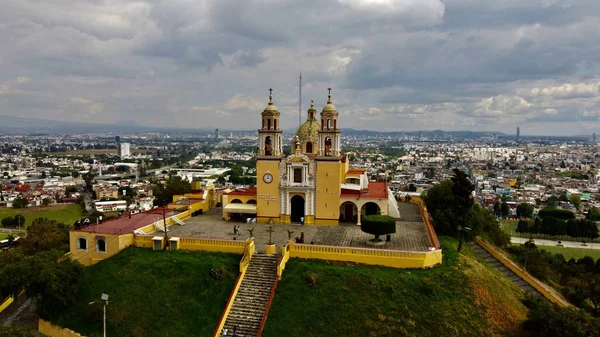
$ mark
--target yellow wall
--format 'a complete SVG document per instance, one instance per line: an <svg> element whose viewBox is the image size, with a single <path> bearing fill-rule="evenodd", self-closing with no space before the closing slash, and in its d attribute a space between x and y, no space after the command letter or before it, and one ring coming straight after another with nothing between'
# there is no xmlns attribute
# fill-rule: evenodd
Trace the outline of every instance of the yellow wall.
<svg viewBox="0 0 600 337"><path fill-rule="evenodd" d="M279 195L279 160L257 160L257 221L262 222L268 222L270 218L277 222L280 216ZM268 171L273 177L272 182L268 184L264 182L263 177ZM233 195L228 197L232 199Z"/></svg>
<svg viewBox="0 0 600 337"><path fill-rule="evenodd" d="M71 330L60 327L55 325L40 318L39 320L38 327L39 332L46 336L55 337L84 337L84 336Z"/></svg>
<svg viewBox="0 0 600 337"><path fill-rule="evenodd" d="M316 197L315 224L337 224L339 221L339 212L341 185L340 182L342 164L338 161L317 161L316 192Z"/></svg>
<svg viewBox="0 0 600 337"><path fill-rule="evenodd" d="M70 240L70 252L73 260L79 261L81 263L86 266L92 265L106 258L113 256L126 247L133 244L133 234L127 234L121 235L122 238L117 235L97 233L85 232L73 230L69 232ZM96 249L96 237L100 237L104 237L106 244L106 252L98 252ZM77 250L77 239L81 237L86 238L87 240L87 250Z"/></svg>
<svg viewBox="0 0 600 337"><path fill-rule="evenodd" d="M299 244L289 241L289 257L295 257L309 259L316 259L342 261L385 266L397 268L426 268L442 263L442 251L438 250L421 252L401 251L361 248L330 246L303 244Z"/></svg>

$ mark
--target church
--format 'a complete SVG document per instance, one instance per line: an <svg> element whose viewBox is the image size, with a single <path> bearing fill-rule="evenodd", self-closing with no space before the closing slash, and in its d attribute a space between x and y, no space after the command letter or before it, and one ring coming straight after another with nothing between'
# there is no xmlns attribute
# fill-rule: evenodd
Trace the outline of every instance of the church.
<svg viewBox="0 0 600 337"><path fill-rule="evenodd" d="M313 102L307 112L307 119L298 129L292 140L290 156L283 153L283 133L280 127L280 114L273 102L272 89L270 89L269 103L261 114L261 126L258 132L258 148L256 156L257 183L255 188L240 188L223 194L223 220L244 217L255 217L258 223L284 224L301 223L308 225L337 225L341 223L351 223L360 224L361 216L375 214L389 215L399 219L398 204L385 182L370 182L364 169L351 168L347 153L343 154L341 148L341 134L337 111L331 100L331 88L329 88L328 100L317 119L317 112Z"/></svg>

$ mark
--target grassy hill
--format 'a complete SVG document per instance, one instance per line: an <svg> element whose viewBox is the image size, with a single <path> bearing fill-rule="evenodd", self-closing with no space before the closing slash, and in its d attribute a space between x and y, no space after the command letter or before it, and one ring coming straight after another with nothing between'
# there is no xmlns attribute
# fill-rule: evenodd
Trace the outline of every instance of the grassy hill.
<svg viewBox="0 0 600 337"><path fill-rule="evenodd" d="M213 333L237 277L241 255L218 253L177 251L167 252L130 247L117 255L85 269L84 281L78 296L77 304L68 311L57 316L52 321L89 337L102 336L102 310L100 305L87 305L93 301L99 301L102 293L106 293L110 296L107 308L108 336L165 337L209 336ZM210 276L211 268L222 268L224 272L224 280L217 281Z"/></svg>
<svg viewBox="0 0 600 337"><path fill-rule="evenodd" d="M444 265L428 270L403 270L380 267L371 267L330 263L319 261L291 259L278 286L265 328L263 337L288 336L444 336L512 336L520 332L520 323L525 320L527 311L521 302L524 293L493 268L486 264L466 247L460 257L456 252L456 240L449 238L441 238L444 254ZM316 276L316 285L310 286L307 278Z"/></svg>
<svg viewBox="0 0 600 337"><path fill-rule="evenodd" d="M82 217L82 210L80 205L76 204L63 204L59 205L55 205L46 207L29 207L20 209L10 208L5 208L7 207L0 208L0 221L7 216L13 216L20 214L24 216L26 221L26 225L30 225L32 221L38 218L43 217L67 224L71 224Z"/></svg>

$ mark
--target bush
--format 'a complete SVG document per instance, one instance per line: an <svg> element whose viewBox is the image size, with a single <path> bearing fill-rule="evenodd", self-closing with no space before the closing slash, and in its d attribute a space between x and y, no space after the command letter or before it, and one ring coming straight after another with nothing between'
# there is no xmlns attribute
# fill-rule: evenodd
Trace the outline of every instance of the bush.
<svg viewBox="0 0 600 337"><path fill-rule="evenodd" d="M572 219L575 217L574 213L568 210L547 207L541 210L540 210L538 214L540 218L552 217L563 220L567 220Z"/></svg>
<svg viewBox="0 0 600 337"><path fill-rule="evenodd" d="M370 234L375 235L375 241L378 241L380 235L391 234L396 232L396 221L393 217L385 215L369 215L364 217L361 221L361 230L366 233Z"/></svg>
<svg viewBox="0 0 600 337"><path fill-rule="evenodd" d="M11 228L15 227L15 225L16 223L14 218L10 216L6 216L8 217L3 218L1 222L2 226L4 227Z"/></svg>

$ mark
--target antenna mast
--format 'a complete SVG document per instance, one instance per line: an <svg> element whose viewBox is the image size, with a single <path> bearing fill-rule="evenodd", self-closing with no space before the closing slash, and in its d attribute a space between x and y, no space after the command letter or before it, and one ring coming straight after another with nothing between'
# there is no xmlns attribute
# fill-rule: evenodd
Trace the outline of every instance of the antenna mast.
<svg viewBox="0 0 600 337"><path fill-rule="evenodd" d="M301 104L302 94L302 76L300 71L299 84L299 113L298 118L299 116L299 122L298 126L300 129L301 123L302 104L302 102Z"/></svg>

